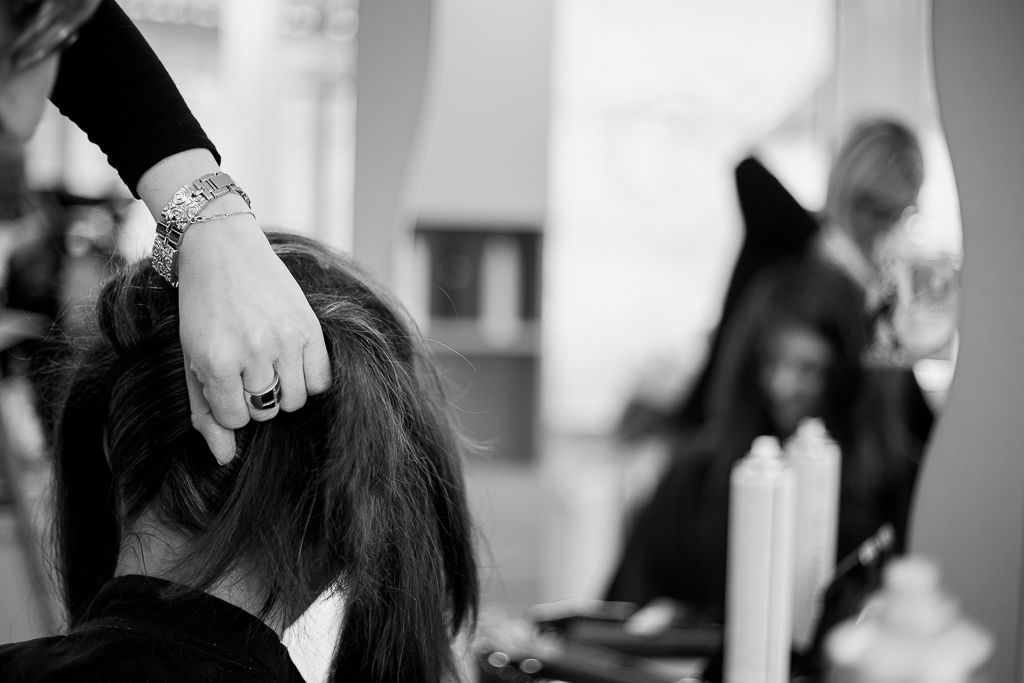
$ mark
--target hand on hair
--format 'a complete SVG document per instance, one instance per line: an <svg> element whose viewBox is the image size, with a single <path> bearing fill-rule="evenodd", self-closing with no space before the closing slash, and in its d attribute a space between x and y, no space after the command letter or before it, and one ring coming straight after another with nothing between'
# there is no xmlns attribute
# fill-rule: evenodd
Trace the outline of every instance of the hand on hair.
<svg viewBox="0 0 1024 683"><path fill-rule="evenodd" d="M235 457L234 429L241 428L251 419L266 420L275 417L279 410L294 411L304 405L307 396L326 391L332 379L321 327L297 283L273 251L252 215L243 214L191 227L184 238L179 255L179 302L182 347L184 352L193 424L202 434L221 465ZM270 388L276 372L281 384L280 406L258 411L246 402L243 389L256 393ZM241 201L236 195L216 200L222 202Z"/></svg>

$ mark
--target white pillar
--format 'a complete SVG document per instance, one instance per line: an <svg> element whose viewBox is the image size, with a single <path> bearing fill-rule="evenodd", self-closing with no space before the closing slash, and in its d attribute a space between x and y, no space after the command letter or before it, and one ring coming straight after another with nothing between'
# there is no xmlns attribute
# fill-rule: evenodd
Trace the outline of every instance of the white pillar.
<svg viewBox="0 0 1024 683"><path fill-rule="evenodd" d="M278 85L281 55L277 44L278 0L223 0L220 7L219 45L220 53L221 87L229 106L230 126L226 126L227 135L216 141L224 159L223 166L252 197L254 209L262 225L287 223L287 202L279 199L277 190L279 128Z"/></svg>

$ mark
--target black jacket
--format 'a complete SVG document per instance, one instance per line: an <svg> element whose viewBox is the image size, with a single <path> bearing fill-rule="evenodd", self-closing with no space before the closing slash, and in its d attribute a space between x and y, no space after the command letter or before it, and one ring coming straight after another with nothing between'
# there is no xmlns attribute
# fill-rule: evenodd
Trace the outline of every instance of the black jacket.
<svg viewBox="0 0 1024 683"><path fill-rule="evenodd" d="M160 160L188 149L203 148L210 150L219 164L220 158L214 146L192 114L165 68L139 31L114 0L103 0L93 17L82 28L77 41L63 53L51 100L61 112L82 129L93 143L99 146L130 190L137 196L136 186L141 175Z"/></svg>
<svg viewBox="0 0 1024 683"><path fill-rule="evenodd" d="M713 335L707 360L685 398L667 417L669 432L684 432L704 425L708 417L708 399L711 383L722 352L723 336L734 316L741 300L758 274L774 265L810 258L810 248L820 229L817 217L802 207L777 178L755 158L747 157L735 169L736 188L745 230L743 243L731 276L722 309L721 319ZM913 435L923 443L927 441L934 423L934 416L911 372L904 371L900 383L904 388L902 408L907 426Z"/></svg>
<svg viewBox="0 0 1024 683"><path fill-rule="evenodd" d="M171 583L150 577L131 575L112 579L100 590L81 622L67 634L0 646L0 683L67 683L116 681L120 683L207 683L262 682L305 683L274 631L254 616L218 598L199 593L169 601L160 596Z"/></svg>

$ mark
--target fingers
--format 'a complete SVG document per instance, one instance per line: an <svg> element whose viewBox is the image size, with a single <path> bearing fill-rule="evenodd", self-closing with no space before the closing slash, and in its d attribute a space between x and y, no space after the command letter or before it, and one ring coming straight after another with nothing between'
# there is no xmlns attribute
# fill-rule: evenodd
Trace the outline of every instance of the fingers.
<svg viewBox="0 0 1024 683"><path fill-rule="evenodd" d="M299 410L306 402L307 396L323 392L331 385L330 366L320 324L297 282L271 246L262 231L254 230L250 219L238 216L224 219L216 230L194 229L182 243L179 258L179 302L182 348L193 374L190 387L197 429L214 436L211 419L227 430L240 428L252 419L262 421L274 418L279 412ZM265 410L248 402L242 387L256 393L271 387L276 369L280 382L279 405Z"/></svg>
<svg viewBox="0 0 1024 683"><path fill-rule="evenodd" d="M191 365L203 387L203 393L217 422L222 426L229 429L237 429L249 422L250 416L243 391L243 380L237 369L232 372L219 370L217 364L201 365L193 361Z"/></svg>
<svg viewBox="0 0 1024 683"><path fill-rule="evenodd" d="M285 412L292 412L304 406L308 395L314 395L324 392L330 385L331 377L329 360L321 328L314 318L313 331L301 346L297 344L285 345L284 350L274 364L281 384L280 409ZM252 419L262 419L251 411ZM266 414L271 411L259 411ZM249 387L248 381L244 384Z"/></svg>
<svg viewBox="0 0 1024 683"><path fill-rule="evenodd" d="M186 378L190 402L193 427L201 433L219 464L224 465L231 461L235 455L235 440L233 431L224 427L218 423L204 394L203 388L195 372L186 363Z"/></svg>
<svg viewBox="0 0 1024 683"><path fill-rule="evenodd" d="M241 376L241 388L250 394L262 394L273 388L276 376L273 364L261 363L253 363L252 368L246 367ZM261 409L256 407L243 392L239 390L239 395L243 398L248 415L254 420L260 422L272 419L280 412L280 403L276 402L270 407ZM282 380L281 400L284 400L284 384Z"/></svg>
<svg viewBox="0 0 1024 683"><path fill-rule="evenodd" d="M308 395L321 393L329 387L331 380L330 365L321 328L310 312L313 322L304 335L301 331L303 325L295 325L291 335L283 339L279 336L250 347L250 351L240 356L226 353L226 343L219 358L208 354L193 358L189 364L190 381L197 385L202 404L192 403L197 429L203 426L205 436L216 433L206 424L212 421L225 430L242 428L250 419L261 422L273 419L281 411L292 412L304 406ZM280 383L279 403L267 408L259 408L247 394L262 394L274 385L275 374Z"/></svg>
<svg viewBox="0 0 1024 683"><path fill-rule="evenodd" d="M302 357L298 349L293 347L283 354L277 363L277 373L281 384L280 409L288 413L299 409L306 403L307 391L303 373Z"/></svg>
<svg viewBox="0 0 1024 683"><path fill-rule="evenodd" d="M305 383L305 391L310 395L315 395L324 392L331 386L331 366L324 340L322 329L314 319L315 324L312 332L306 341L302 351L302 371Z"/></svg>
<svg viewBox="0 0 1024 683"><path fill-rule="evenodd" d="M317 324L315 336L297 343L268 345L259 352L249 353L240 372L236 361L218 362L213 358L199 359L191 363L192 376L202 385L206 409L221 426L230 429L240 428L250 420L263 421L272 419L282 410L290 412L300 409L306 403L307 395L323 392L330 384L330 366L321 330ZM263 409L254 405L247 394L261 394L271 389L276 375L280 382L279 404Z"/></svg>

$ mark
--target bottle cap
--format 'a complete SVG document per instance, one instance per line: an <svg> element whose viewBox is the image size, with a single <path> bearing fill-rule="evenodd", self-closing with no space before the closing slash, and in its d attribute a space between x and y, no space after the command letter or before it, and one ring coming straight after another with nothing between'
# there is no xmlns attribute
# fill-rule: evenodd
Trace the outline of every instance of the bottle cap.
<svg viewBox="0 0 1024 683"><path fill-rule="evenodd" d="M818 417L802 417L798 423L796 433L803 437L820 438L829 438L829 436L822 419Z"/></svg>
<svg viewBox="0 0 1024 683"><path fill-rule="evenodd" d="M941 632L956 622L960 616L959 604L942 591L940 585L940 573L937 564L925 558L912 556L899 559L889 563L885 568L883 582L886 605L884 616L889 628L909 636L926 636Z"/></svg>
<svg viewBox="0 0 1024 683"><path fill-rule="evenodd" d="M887 591L903 593L923 593L937 591L940 586L940 572L937 564L931 560L918 556L908 556L889 563L883 570L883 584Z"/></svg>
<svg viewBox="0 0 1024 683"><path fill-rule="evenodd" d="M777 459L782 457L782 450L778 438L771 436L758 436L753 440L750 451L750 457L757 459Z"/></svg>

